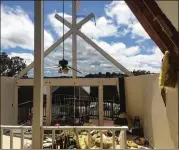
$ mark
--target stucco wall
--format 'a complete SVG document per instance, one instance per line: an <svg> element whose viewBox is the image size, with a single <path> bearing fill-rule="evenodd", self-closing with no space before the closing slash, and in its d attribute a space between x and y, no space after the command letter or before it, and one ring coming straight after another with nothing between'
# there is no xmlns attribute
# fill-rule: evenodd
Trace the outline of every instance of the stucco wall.
<svg viewBox="0 0 179 150"><path fill-rule="evenodd" d="M0 112L1 116L1 121L0 123L3 125L16 125L15 112L15 94L14 96L15 89L15 85L14 78L8 77L0 77L1 83L1 94L0 92L1 98L1 108Z"/></svg>
<svg viewBox="0 0 179 150"><path fill-rule="evenodd" d="M130 116L134 117L136 115L140 116L142 120L142 124L144 129L144 133L146 137L150 140L151 144L156 148L178 148L178 136L177 138L178 132L178 85L175 89L169 90L168 89L167 96L167 107L165 107L161 96L160 91L158 84L158 74L156 75L147 75L141 76L129 77L125 79L126 101L127 112Z"/></svg>

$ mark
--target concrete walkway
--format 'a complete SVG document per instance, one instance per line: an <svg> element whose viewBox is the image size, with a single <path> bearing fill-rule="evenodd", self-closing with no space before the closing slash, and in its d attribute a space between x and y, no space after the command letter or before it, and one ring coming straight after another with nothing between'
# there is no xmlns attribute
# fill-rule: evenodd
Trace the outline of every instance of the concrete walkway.
<svg viewBox="0 0 179 150"><path fill-rule="evenodd" d="M4 135L3 136L3 148L1 149L10 149L10 136ZM20 149L21 147L21 139L17 137L13 137L13 149ZM24 146L25 144L24 148L28 148L31 144L31 140L25 139L24 140Z"/></svg>

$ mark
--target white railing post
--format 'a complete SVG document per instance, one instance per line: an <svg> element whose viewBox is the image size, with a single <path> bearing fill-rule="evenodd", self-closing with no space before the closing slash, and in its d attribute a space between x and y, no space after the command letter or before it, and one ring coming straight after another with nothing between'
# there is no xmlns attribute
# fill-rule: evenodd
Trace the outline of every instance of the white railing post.
<svg viewBox="0 0 179 150"><path fill-rule="evenodd" d="M0 142L0 149L3 149L3 129L1 129L0 133L1 131L0 135L1 133L0 139L1 137Z"/></svg>
<svg viewBox="0 0 179 150"><path fill-rule="evenodd" d="M21 149L24 149L24 130L22 126L21 129Z"/></svg>
<svg viewBox="0 0 179 150"><path fill-rule="evenodd" d="M100 149L103 149L103 134L101 130L100 131Z"/></svg>
<svg viewBox="0 0 179 150"><path fill-rule="evenodd" d="M92 148L91 147L91 140L90 129L88 129L88 149Z"/></svg>
<svg viewBox="0 0 179 150"><path fill-rule="evenodd" d="M13 129L10 129L10 149L13 149Z"/></svg>
<svg viewBox="0 0 179 150"><path fill-rule="evenodd" d="M46 115L46 125L49 126L51 125L51 112L52 114L51 109L52 105L51 107L52 102L51 97L52 99L51 94L51 86L47 86L46 89L47 89L46 92L47 90L46 104L46 113L45 111Z"/></svg>
<svg viewBox="0 0 179 150"><path fill-rule="evenodd" d="M122 149L126 149L127 147L127 140L126 133L126 129L122 129L120 132L120 148Z"/></svg>
<svg viewBox="0 0 179 150"><path fill-rule="evenodd" d="M115 130L113 128L112 132L113 142L113 149L115 149Z"/></svg>
<svg viewBox="0 0 179 150"><path fill-rule="evenodd" d="M98 97L99 97L98 100L98 108L99 122L99 124L98 122L99 126L103 126L104 124L104 116L103 101L103 86L100 82L100 86L98 88L98 94L99 92Z"/></svg>
<svg viewBox="0 0 179 150"><path fill-rule="evenodd" d="M44 136L44 130L45 129L41 128L41 132L42 136L41 135L42 138L41 143L42 141L42 146L41 146L43 150L43 146Z"/></svg>
<svg viewBox="0 0 179 150"><path fill-rule="evenodd" d="M56 139L55 138L55 131L63 130L65 133L65 135L71 132L69 132L69 130L73 129L77 137L78 137L77 130L84 130L82 129L88 130L88 136L87 134L88 140L88 149L91 149L91 137L90 133L91 129L95 130L99 130L100 132L100 149L103 149L103 131L106 130L112 130L112 149L114 149L116 148L116 144L115 139L116 141L115 135L115 131L120 130L120 136L119 134L120 142L120 148L122 149L126 149L127 147L127 142L126 131L127 127L123 127L105 126L92 126L94 127L88 126L62 126L58 127L52 126L42 126L41 133L42 141L41 146L43 149L43 142L44 132L45 130L52 131L52 149L55 149L54 144ZM21 149L24 149L24 129L33 129L29 126L6 126L2 125L0 126L1 128L1 149L3 149L2 141L3 129L11 130L10 131L10 149L13 149L13 130L16 129L20 129L21 131ZM79 143L78 138L76 142ZM33 140L32 141L33 143Z"/></svg>
<svg viewBox="0 0 179 150"><path fill-rule="evenodd" d="M55 136L55 129L53 129L52 132L52 149L56 149L54 148Z"/></svg>

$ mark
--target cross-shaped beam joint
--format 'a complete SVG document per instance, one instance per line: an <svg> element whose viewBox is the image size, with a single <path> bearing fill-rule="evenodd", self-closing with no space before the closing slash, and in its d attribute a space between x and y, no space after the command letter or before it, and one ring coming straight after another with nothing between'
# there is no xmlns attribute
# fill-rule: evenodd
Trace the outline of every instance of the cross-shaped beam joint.
<svg viewBox="0 0 179 150"><path fill-rule="evenodd" d="M76 27L77 29L72 32L76 31L77 34L84 40L100 53L102 55L118 68L129 76L133 76L133 74L129 71L117 61L107 53L95 43L89 38L79 30L85 23L82 22L76 25L78 26ZM56 19L65 24L68 28L72 29L72 24L57 14L55 16ZM92 13L85 18L82 20L85 22L89 21L93 16L94 18L94 14Z"/></svg>
<svg viewBox="0 0 179 150"><path fill-rule="evenodd" d="M90 14L79 23L77 25L77 29L79 29L87 22L92 18L95 17L93 13ZM61 22L62 24L64 19L64 23L68 28L72 29L72 24L60 16L61 15L55 14L55 18Z"/></svg>

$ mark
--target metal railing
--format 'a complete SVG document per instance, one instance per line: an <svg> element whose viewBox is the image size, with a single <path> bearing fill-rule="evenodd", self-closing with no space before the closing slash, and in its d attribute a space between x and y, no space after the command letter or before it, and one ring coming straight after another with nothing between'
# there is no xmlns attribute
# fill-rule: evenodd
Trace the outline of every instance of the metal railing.
<svg viewBox="0 0 179 150"><path fill-rule="evenodd" d="M23 122L27 122L25 121L29 120L29 115L32 114L33 104L33 102L31 101L27 101L29 102L25 102L18 105L18 122L19 124ZM44 102L43 107L43 117L46 117L46 106Z"/></svg>
<svg viewBox="0 0 179 150"><path fill-rule="evenodd" d="M70 117L71 112L75 112L75 118L80 118L80 115L90 115L88 116L92 119L99 119L98 104L98 98L89 96L85 96L83 95L79 97L75 97L74 99L74 95L69 95L55 94L53 95L52 112L52 118L54 118L57 116L62 115L68 117ZM116 103L115 104L114 98L110 100L104 100L104 118L106 119L110 119L114 120L114 119L119 117L120 111L120 105Z"/></svg>
<svg viewBox="0 0 179 150"><path fill-rule="evenodd" d="M90 131L93 130L99 130L100 132L100 149L103 149L103 139L102 132L105 130L112 130L112 138L113 140L112 145L113 149L116 149L115 140L115 133L116 131L120 131L120 133L118 137L120 141L120 149L126 149L127 147L127 139L126 130L129 128L126 126L121 127L107 126L108 127L104 126L57 126L59 127L53 126L43 126L42 129L42 138L44 138L44 131L50 131L52 132L52 147L50 148L54 149L54 144L53 144L56 140L55 137L56 131L62 131L66 132L69 130L77 131L80 130L87 130L88 132L88 142L89 144L88 149L91 149L90 145ZM20 148L23 149L24 149L24 131L29 129L32 130L32 127L30 126L11 126L1 125L1 143L0 148L3 149L3 136L4 130L9 130L10 132L10 149L13 149L13 145L14 143L13 139L14 135L13 132L16 128L17 129L21 131L20 140Z"/></svg>

